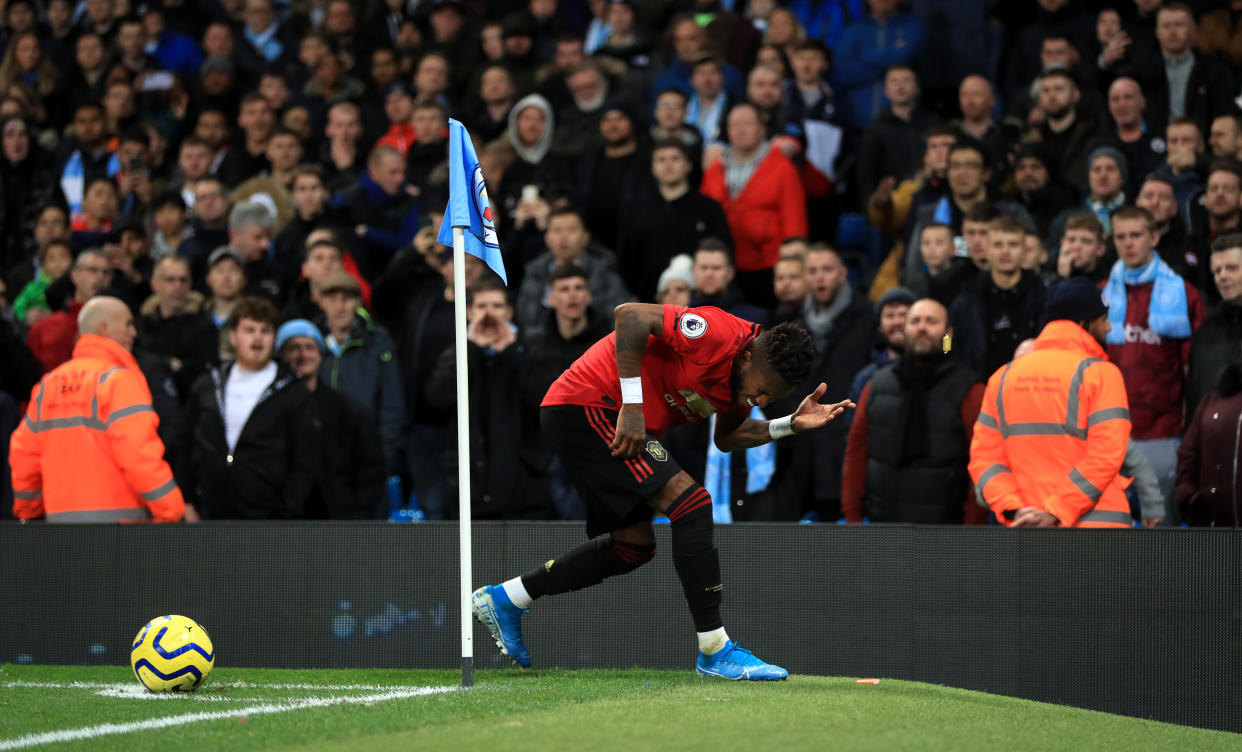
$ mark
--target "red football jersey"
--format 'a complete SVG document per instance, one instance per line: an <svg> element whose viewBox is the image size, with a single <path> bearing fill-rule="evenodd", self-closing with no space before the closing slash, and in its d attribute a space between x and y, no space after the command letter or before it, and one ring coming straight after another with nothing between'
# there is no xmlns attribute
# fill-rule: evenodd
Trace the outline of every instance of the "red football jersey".
<svg viewBox="0 0 1242 752"><path fill-rule="evenodd" d="M736 411L730 379L733 360L760 331L759 325L743 320L714 307L689 308L665 305L661 333L649 337L641 370L646 427L650 434L661 438L669 428L705 419L716 411ZM619 410L621 399L614 332L595 344L555 381L541 405L580 405Z"/></svg>

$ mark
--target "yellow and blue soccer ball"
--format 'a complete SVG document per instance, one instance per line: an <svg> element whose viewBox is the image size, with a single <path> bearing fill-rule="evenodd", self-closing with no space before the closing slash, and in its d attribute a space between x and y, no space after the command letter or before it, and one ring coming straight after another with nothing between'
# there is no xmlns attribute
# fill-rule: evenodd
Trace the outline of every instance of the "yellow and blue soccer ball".
<svg viewBox="0 0 1242 752"><path fill-rule="evenodd" d="M192 619L177 614L154 618L138 632L131 649L131 665L138 680L147 690L154 692L195 690L206 680L214 664L215 654L212 642L205 630Z"/></svg>

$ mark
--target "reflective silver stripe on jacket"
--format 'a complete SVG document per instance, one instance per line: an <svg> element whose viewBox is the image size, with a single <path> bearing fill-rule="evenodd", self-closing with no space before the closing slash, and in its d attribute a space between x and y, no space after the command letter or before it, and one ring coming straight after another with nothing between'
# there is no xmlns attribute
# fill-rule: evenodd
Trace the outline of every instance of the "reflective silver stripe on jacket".
<svg viewBox="0 0 1242 752"><path fill-rule="evenodd" d="M33 433L57 429L82 427L94 430L104 431L115 422L131 415L155 411L150 403L138 403L113 411L106 422L100 419L97 392L91 396L91 415L41 419L43 388L42 384L36 400L35 420L31 420L28 414L24 419L27 429ZM116 371L123 370L120 365L106 371L98 377L98 383L102 384Z"/></svg>
<svg viewBox="0 0 1242 752"><path fill-rule="evenodd" d="M1011 469L1001 463L996 463L987 468L980 476L978 483L976 485L976 495L977 501L983 508L988 508L989 506L984 497L984 490L990 481L1002 473L1010 473Z"/></svg>
<svg viewBox="0 0 1242 752"><path fill-rule="evenodd" d="M75 523L79 522L96 523L108 523L112 522L149 520L152 516L145 508L139 507L130 508L91 510L82 510L47 514L46 518L49 523Z"/></svg>
<svg viewBox="0 0 1242 752"><path fill-rule="evenodd" d="M1129 512L1104 510L1091 510L1079 517L1078 523L1087 522L1119 523L1127 526L1131 526L1133 521Z"/></svg>
<svg viewBox="0 0 1242 752"><path fill-rule="evenodd" d="M1085 428L1078 425L1078 416L1081 398L1080 394L1086 370L1094 363L1101 362L1099 358L1089 357L1080 361L1069 385L1065 419L1062 423L1034 421L1030 422L1008 423L1004 417L1004 402L1003 389L1008 370L1002 376L997 396L997 409L998 421L981 413L978 422L999 429L1004 439L1013 436L1051 436L1066 435L1086 440L1089 428L1109 420L1130 418L1129 409L1122 407L1104 408L1088 414Z"/></svg>
<svg viewBox="0 0 1242 752"><path fill-rule="evenodd" d="M144 501L153 502L158 500L166 495L176 488L176 483L174 479L170 480L154 489L140 494Z"/></svg>

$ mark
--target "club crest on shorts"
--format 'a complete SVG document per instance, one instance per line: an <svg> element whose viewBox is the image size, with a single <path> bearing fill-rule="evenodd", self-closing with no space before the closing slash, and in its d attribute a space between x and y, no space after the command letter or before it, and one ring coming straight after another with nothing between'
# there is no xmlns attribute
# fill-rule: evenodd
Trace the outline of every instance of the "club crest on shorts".
<svg viewBox="0 0 1242 752"><path fill-rule="evenodd" d="M653 439L647 442L645 448L646 453L650 455L654 459L662 462L667 460L668 454L664 447L657 441Z"/></svg>
<svg viewBox="0 0 1242 752"><path fill-rule="evenodd" d="M706 332L707 326L707 322L699 315L692 313L685 313L680 317L679 329L684 336L691 339L699 338Z"/></svg>

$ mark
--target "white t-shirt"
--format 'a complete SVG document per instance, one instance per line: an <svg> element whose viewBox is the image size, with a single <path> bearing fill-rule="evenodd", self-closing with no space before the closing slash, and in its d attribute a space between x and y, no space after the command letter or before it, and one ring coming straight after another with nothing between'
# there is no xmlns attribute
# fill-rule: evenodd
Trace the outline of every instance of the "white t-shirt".
<svg viewBox="0 0 1242 752"><path fill-rule="evenodd" d="M275 362L271 361L263 368L257 371L249 371L235 365L231 370L225 385L225 419L226 437L230 454L234 451L241 432L262 394L275 380L277 369Z"/></svg>

